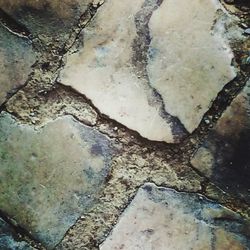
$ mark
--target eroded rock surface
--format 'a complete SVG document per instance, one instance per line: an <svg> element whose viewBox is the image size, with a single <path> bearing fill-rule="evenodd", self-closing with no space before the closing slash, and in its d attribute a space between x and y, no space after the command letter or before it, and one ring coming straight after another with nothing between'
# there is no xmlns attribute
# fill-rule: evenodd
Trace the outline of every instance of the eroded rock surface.
<svg viewBox="0 0 250 250"><path fill-rule="evenodd" d="M231 50L223 36L224 26L219 20L221 15L227 15L218 1L191 1L187 2L183 0L176 1L168 0L162 2L153 0L141 1L132 1L120 2L108 0L98 12L96 17L90 25L83 32L83 44L78 53L68 56L67 64L61 74L61 82L74 88L88 97L100 111L131 129L135 130L144 137L157 141L175 142L187 135L186 128L190 133L197 127L203 115L208 109L213 100L224 85L235 77L235 71L231 64L233 56Z"/></svg>
<svg viewBox="0 0 250 250"><path fill-rule="evenodd" d="M250 82L249 80L245 87L226 110L218 121L214 129L210 133L208 138L198 150L191 161L192 165L206 176L212 180L225 191L230 191L235 195L249 202L250 204L250 184L249 180L250 176L250 160L249 156L250 144L250 137L249 133L250 125Z"/></svg>
<svg viewBox="0 0 250 250"><path fill-rule="evenodd" d="M8 32L5 28L0 25L0 76L1 74L0 81L0 105L5 101L7 97L11 95L20 87L25 84L26 79L27 80L28 76L31 71L31 67L35 62L36 58L31 46L26 39L23 39L15 36Z"/></svg>
<svg viewBox="0 0 250 250"><path fill-rule="evenodd" d="M218 204L208 200L204 197L196 194L182 193L177 192L171 189L160 187L147 183L140 189L131 203L121 216L117 224L110 235L100 247L101 250L130 249L137 250L142 249L149 250L158 249L156 250L177 249L230 249L241 250L250 248L249 233L249 224L242 218L238 215L230 210Z"/></svg>
<svg viewBox="0 0 250 250"><path fill-rule="evenodd" d="M69 227L73 225L79 216L93 205L96 198L109 171L109 165L114 149L107 137L96 131L86 126L80 124L71 118L67 116L48 123L41 128L18 124L15 119L6 113L2 113L0 117L0 157L1 161L0 172L0 209L16 220L19 224L31 233L34 237L42 242L46 246L50 248L56 245L67 231Z"/></svg>

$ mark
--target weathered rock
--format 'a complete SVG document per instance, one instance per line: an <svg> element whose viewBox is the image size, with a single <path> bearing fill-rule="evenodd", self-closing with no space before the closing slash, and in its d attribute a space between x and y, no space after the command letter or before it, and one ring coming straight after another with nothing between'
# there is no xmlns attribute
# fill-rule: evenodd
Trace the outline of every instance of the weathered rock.
<svg viewBox="0 0 250 250"><path fill-rule="evenodd" d="M0 25L0 76L1 74L0 81L0 105L5 101L7 96L13 93L20 87L25 84L28 77L28 75L31 71L31 67L35 60L35 55L33 51L31 46L26 39L19 38L13 35Z"/></svg>
<svg viewBox="0 0 250 250"><path fill-rule="evenodd" d="M106 136L91 128L80 124L68 116L51 121L42 127L35 127L18 124L13 117L6 113L0 115L0 204L0 209L16 220L19 224L31 233L34 237L42 242L48 248L55 246L61 239L71 225L72 226L80 215L88 210L94 203L109 171L109 163L114 150L112 144Z"/></svg>
<svg viewBox="0 0 250 250"><path fill-rule="evenodd" d="M156 0L119 2L112 0L108 0L98 12L91 25L84 29L83 38L83 44L78 53L69 55L66 66L61 73L61 82L72 87L89 98L100 111L149 139L158 141L175 142L187 135L186 129L191 133L197 126L213 100L226 83L235 77L235 70L231 65L232 53L223 36L224 23L220 19L220 15L227 15L218 1L189 1L181 0L177 2L173 0L167 0L162 3Z"/></svg>
<svg viewBox="0 0 250 250"><path fill-rule="evenodd" d="M139 191L131 203L121 216L118 223L105 241L100 247L101 250L126 249L131 249L135 250L143 249L148 250L155 249L159 250L172 249L192 249L196 250L201 249L233 249L241 250L250 248L249 233L249 224L237 214L226 208L218 204L208 200L204 197L197 194L181 193L171 189L158 187L153 184L145 184Z"/></svg>
<svg viewBox="0 0 250 250"><path fill-rule="evenodd" d="M225 29L223 15L228 15L218 1L209 0L205 1L165 0L162 4L159 9L154 12L149 24L152 40L150 46L148 69L151 84L163 98L165 106L166 112L174 116L178 117L188 131L191 132L198 126L204 114L209 108L212 102L223 87L227 83L235 77L235 70L231 65L233 55L231 50L227 43L227 39L223 33Z"/></svg>
<svg viewBox="0 0 250 250"><path fill-rule="evenodd" d="M250 175L250 159L249 155L250 149L250 137L249 133L250 125L250 82L249 80L246 86L226 110L218 121L214 129L210 133L208 138L198 150L191 161L192 165L200 171L207 177L214 181L217 185L225 191L231 192L237 196L250 202L250 185L249 181Z"/></svg>
<svg viewBox="0 0 250 250"><path fill-rule="evenodd" d="M85 11L92 0L82 0L84 1L76 0L46 0L42 1L24 0L9 0L11 1L0 0L0 8L4 11L18 22L26 26L30 33L34 35L38 35L42 36L44 35L58 39L64 41L67 39L71 29L77 22L81 15Z"/></svg>
<svg viewBox="0 0 250 250"><path fill-rule="evenodd" d="M10 225L6 223L3 219L0 218L0 249L3 250L30 250L34 249L34 248L30 246L27 242L20 240L14 231L10 226Z"/></svg>
<svg viewBox="0 0 250 250"><path fill-rule="evenodd" d="M71 86L91 99L94 105L103 113L123 124L129 128L138 131L142 136L152 140L173 142L173 137L169 123L161 113L161 104L156 98L153 91L147 83L147 79L133 63L132 59L135 53L141 53L133 50L134 41L137 37L137 31L135 22L135 18L142 9L143 0L137 1L122 1L108 0L102 7L93 21L88 27L84 29L84 46L79 52L69 56L66 66L61 75L61 83Z"/></svg>

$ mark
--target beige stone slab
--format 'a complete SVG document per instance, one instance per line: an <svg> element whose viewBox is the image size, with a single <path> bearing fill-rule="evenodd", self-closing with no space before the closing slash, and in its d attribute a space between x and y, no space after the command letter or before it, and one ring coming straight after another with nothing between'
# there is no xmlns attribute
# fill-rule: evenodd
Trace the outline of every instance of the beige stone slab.
<svg viewBox="0 0 250 250"><path fill-rule="evenodd" d="M0 105L5 101L7 96L13 94L20 87L25 84L29 74L31 71L31 67L35 62L36 58L35 54L32 50L31 44L25 39L20 38L13 35L0 25L0 76L1 74L0 81Z"/></svg>
<svg viewBox="0 0 250 250"><path fill-rule="evenodd" d="M21 226L31 233L32 236L40 241L49 249L55 246L62 238L66 232L75 222L80 215L88 210L94 203L109 171L109 163L114 152L114 148L108 138L99 132L76 121L69 116L62 117L48 123L41 127L34 127L20 124L12 117L6 113L0 114L0 209L14 219Z"/></svg>
<svg viewBox="0 0 250 250"><path fill-rule="evenodd" d="M209 108L212 102L224 85L234 78L236 75L235 69L231 66L233 55L228 43L225 33L230 31L225 31L225 21L231 18L225 11L218 0L196 1L198 0L165 0L159 8L152 15L149 25L152 38L149 55L148 70L151 85L161 94L165 104L165 108L168 113L179 118L189 132L192 132L199 124L204 114ZM236 33L237 28L233 25L230 32Z"/></svg>
<svg viewBox="0 0 250 250"><path fill-rule="evenodd" d="M250 225L242 219L239 215L197 194L181 193L171 189L159 187L149 183L141 187L131 203L122 214L116 226L108 237L100 247L100 250L115 250L119 249L134 250L187 250L216 249L220 250L227 246L231 249L240 250L247 249L249 245L248 233L242 228L248 229Z"/></svg>
<svg viewBox="0 0 250 250"><path fill-rule="evenodd" d="M136 37L135 16L140 9L144 1L122 1L108 0L101 8L91 25L84 29L84 46L78 53L68 56L66 66L62 72L61 77L61 82L66 85L70 85L78 91L90 98L94 105L103 113L123 124L129 128L135 130L143 136L151 140L173 142L173 138L170 126L166 120L161 115L161 104L156 101L152 90L148 85L145 79L137 72L132 63L133 50L132 48L133 42Z"/></svg>

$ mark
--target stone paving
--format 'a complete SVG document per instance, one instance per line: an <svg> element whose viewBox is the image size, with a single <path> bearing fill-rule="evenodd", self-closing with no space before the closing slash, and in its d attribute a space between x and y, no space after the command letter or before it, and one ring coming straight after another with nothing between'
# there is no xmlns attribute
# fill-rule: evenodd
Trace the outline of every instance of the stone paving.
<svg viewBox="0 0 250 250"><path fill-rule="evenodd" d="M250 126L250 53L249 20L250 6L246 0L223 1L215 0L196 1L175 0L101 1L92 0L32 1L15 0L7 1L0 0L0 225L0 249L100 249L153 250L250 249L250 160L249 156L250 144L249 130Z"/></svg>

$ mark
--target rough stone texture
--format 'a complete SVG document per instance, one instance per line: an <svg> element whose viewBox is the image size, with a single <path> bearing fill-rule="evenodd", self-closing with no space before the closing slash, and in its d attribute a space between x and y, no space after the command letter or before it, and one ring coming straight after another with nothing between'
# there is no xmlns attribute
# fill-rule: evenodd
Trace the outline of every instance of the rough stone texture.
<svg viewBox="0 0 250 250"><path fill-rule="evenodd" d="M15 232L4 220L0 218L0 249L3 250L30 250L35 249L32 247L26 242L19 239Z"/></svg>
<svg viewBox="0 0 250 250"><path fill-rule="evenodd" d="M31 46L26 39L19 38L11 34L4 28L0 24L0 76L1 74L0 81L0 105L5 101L7 96L9 96L14 93L20 87L25 84L26 79L27 80L28 76L31 71L31 67L35 60L35 55L33 51Z"/></svg>
<svg viewBox="0 0 250 250"><path fill-rule="evenodd" d="M249 233L250 225L246 222L237 214L230 210L208 200L204 197L196 194L180 193L174 190L166 188L158 187L153 184L145 184L138 192L133 200L121 216L117 224L106 240L100 247L101 250L130 249L137 250L142 249L146 250L187 249L230 249L241 250L250 248Z"/></svg>
<svg viewBox="0 0 250 250"><path fill-rule="evenodd" d="M205 112L209 109L210 105L224 85L236 76L234 68L231 65L233 55L223 34L225 27L220 17L227 14L223 10L218 0L199 1L193 0L189 1L183 0L168 0L163 2L160 8L154 12L149 24L152 40L150 47L148 70L151 85L160 93L164 101L166 111L172 115L178 117L188 131L191 132L198 126Z"/></svg>
<svg viewBox="0 0 250 250"><path fill-rule="evenodd" d="M38 35L41 37L47 36L56 38L62 41L64 41L69 37L69 33L74 24L76 24L81 15L87 8L89 3L94 2L91 0L49 0L40 1L28 0L9 0L11 1L0 0L0 5L2 10L4 11L18 22L26 26L26 27L32 35ZM13 26L12 31L17 33L19 32L15 30L16 26Z"/></svg>
<svg viewBox="0 0 250 250"><path fill-rule="evenodd" d="M100 190L109 171L109 164L114 149L107 137L87 126L81 125L70 117L59 118L41 127L34 128L30 126L18 124L11 116L6 113L2 113L0 117L0 157L1 161L0 174L0 181L1 185L0 192L0 209L16 220L19 224L27 230L37 239L49 248L55 246L80 215L88 210L93 204Z"/></svg>
<svg viewBox="0 0 250 250"><path fill-rule="evenodd" d="M250 157L249 159L250 141L249 133L250 125L250 82L249 80L245 87L226 110L218 121L214 129L210 133L208 138L198 150L191 161L192 165L213 181L225 191L230 191L241 198L247 200L250 204L250 184L249 180L250 176Z"/></svg>

